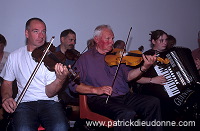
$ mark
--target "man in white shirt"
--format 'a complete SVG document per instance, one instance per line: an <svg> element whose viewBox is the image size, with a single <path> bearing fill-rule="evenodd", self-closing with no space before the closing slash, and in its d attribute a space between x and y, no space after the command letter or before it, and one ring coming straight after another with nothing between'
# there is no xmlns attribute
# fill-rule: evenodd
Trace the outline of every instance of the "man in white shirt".
<svg viewBox="0 0 200 131"><path fill-rule="evenodd" d="M58 62L55 66L55 72L51 72L45 67L44 63L42 63L35 75L28 88L24 96L21 101L18 101L20 95L25 87L37 64L33 59L31 53L37 48L41 46L45 43L46 39L46 26L44 22L39 18L30 18L26 23L25 35L27 39L27 45L15 51L10 54L6 63L1 73L1 76L4 80L2 86L2 93L1 91L2 99L2 105L6 112L13 113L13 117L11 122L12 127L15 131L19 131L36 130L40 124L47 130L55 131L67 131L69 128L68 120L65 116L64 111L61 105L58 101L57 93L62 87L62 85L66 78L68 73L68 69L63 65ZM12 84L15 79L17 80L18 93L15 99L12 98Z"/></svg>

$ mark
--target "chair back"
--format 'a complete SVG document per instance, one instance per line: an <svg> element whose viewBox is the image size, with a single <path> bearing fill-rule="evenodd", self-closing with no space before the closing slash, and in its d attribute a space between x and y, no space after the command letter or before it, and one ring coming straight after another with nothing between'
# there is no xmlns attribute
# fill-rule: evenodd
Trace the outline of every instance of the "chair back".
<svg viewBox="0 0 200 131"><path fill-rule="evenodd" d="M105 122L105 125L103 125L109 128L111 128L113 123L113 120L107 117L96 113L91 111L88 106L87 103L87 96L85 95L79 95L79 99L80 103L79 101L80 111L80 118L82 119L86 119L99 122Z"/></svg>

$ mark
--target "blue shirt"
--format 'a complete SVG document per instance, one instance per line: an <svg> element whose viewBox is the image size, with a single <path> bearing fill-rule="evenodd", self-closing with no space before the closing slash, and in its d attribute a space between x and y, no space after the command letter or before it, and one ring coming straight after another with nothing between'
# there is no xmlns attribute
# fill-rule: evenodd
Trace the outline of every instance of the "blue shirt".
<svg viewBox="0 0 200 131"><path fill-rule="evenodd" d="M80 57L74 66L77 70L79 72L80 78L81 83L85 83L84 84L96 87L107 86L112 86L112 85L114 78L116 72L117 66L111 66L113 67L108 66L104 59L105 59L105 55L101 54L94 48L90 49L92 50L89 50L80 56ZM129 92L129 87L127 81L128 72L133 68L131 68L123 64L121 64L115 81L113 87L113 91L111 96L115 96L124 95ZM70 86L70 89L75 92L77 92L75 90L77 85L72 84L70 84L75 86ZM108 95L102 95L104 97Z"/></svg>

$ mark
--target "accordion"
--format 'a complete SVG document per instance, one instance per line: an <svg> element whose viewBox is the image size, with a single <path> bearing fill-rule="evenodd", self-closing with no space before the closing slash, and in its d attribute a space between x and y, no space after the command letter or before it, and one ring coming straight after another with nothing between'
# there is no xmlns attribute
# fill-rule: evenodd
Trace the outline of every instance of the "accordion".
<svg viewBox="0 0 200 131"><path fill-rule="evenodd" d="M198 88L200 83L200 78L194 62L193 58L191 54L191 50L187 48L181 47L173 47L173 48L166 52L165 53L166 59L167 57L170 61L170 63L166 65L160 64L155 65L154 68L157 74L160 75L164 75L167 80L167 81L164 86L164 88L166 92L168 95L168 97L173 98L175 104L179 106L183 104L186 99L194 92L195 88Z"/></svg>

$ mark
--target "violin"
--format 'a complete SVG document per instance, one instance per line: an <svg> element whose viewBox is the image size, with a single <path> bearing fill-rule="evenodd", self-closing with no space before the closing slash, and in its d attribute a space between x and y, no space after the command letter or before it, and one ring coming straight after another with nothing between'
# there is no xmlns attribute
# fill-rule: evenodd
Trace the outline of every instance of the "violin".
<svg viewBox="0 0 200 131"><path fill-rule="evenodd" d="M67 49L65 53L65 56L67 59L77 61L81 54L80 53L80 52L74 49Z"/></svg>
<svg viewBox="0 0 200 131"><path fill-rule="evenodd" d="M142 53L140 50L136 50L130 51L127 53L123 53L123 49L120 49L116 48L111 51L113 52L108 53L105 57L105 59L106 63L110 66L112 66L120 64L120 62L125 64L129 66L136 66L140 64L143 60ZM164 59L160 57L157 57L157 61L158 61L164 64L168 64L169 63L169 59L166 58Z"/></svg>
<svg viewBox="0 0 200 131"><path fill-rule="evenodd" d="M55 71L55 65L58 63L62 63L64 65L65 60L66 62L66 56L60 51L56 52L56 47L53 45L52 44L49 48L49 49L46 55L43 60L44 64L50 72L51 71ZM38 62L41 60L41 56L43 56L44 50L45 52L47 46L48 46L49 43L46 42L45 44L37 48L32 52L32 56L35 61ZM69 77L78 84L79 84L79 77L77 73L70 68L68 66L67 68L71 75Z"/></svg>

